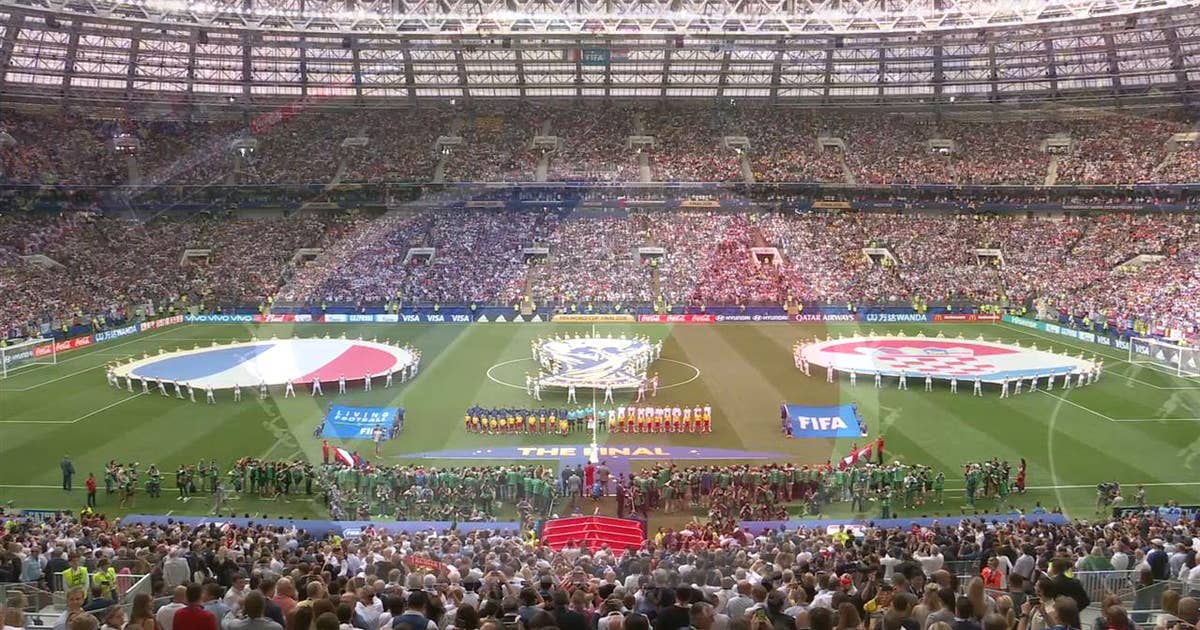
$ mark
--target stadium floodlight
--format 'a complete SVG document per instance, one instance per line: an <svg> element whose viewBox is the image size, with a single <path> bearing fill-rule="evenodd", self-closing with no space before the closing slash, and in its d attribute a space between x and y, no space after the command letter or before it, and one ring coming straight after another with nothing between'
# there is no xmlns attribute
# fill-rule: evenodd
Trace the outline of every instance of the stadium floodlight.
<svg viewBox="0 0 1200 630"><path fill-rule="evenodd" d="M1131 337L1129 347L1129 362L1134 364L1147 365L1168 372L1177 376L1192 377L1200 376L1200 350L1155 338L1145 337Z"/></svg>
<svg viewBox="0 0 1200 630"><path fill-rule="evenodd" d="M6 378L12 372L21 368L41 364L57 364L57 357L55 339L40 338L21 341L0 346L0 378Z"/></svg>

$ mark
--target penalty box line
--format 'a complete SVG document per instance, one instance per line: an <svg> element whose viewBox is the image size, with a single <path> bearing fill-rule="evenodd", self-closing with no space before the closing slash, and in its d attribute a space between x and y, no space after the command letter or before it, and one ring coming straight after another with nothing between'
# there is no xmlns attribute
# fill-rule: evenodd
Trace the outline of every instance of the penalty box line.
<svg viewBox="0 0 1200 630"><path fill-rule="evenodd" d="M34 367L19 374L15 374L8 378L18 378L35 370L63 364L82 359L104 356L108 353L99 350L107 351L116 348L125 346L167 333L179 329L169 327L163 330L138 337L128 341L110 345L101 345L91 346L98 351L87 352L78 356L68 358L53 364L47 364ZM29 391L56 382L93 370L102 368L103 364L78 370L56 378L40 382L24 388L0 388L0 392L11 392L16 393Z"/></svg>
<svg viewBox="0 0 1200 630"><path fill-rule="evenodd" d="M1151 422L1155 421L1170 422L1200 422L1200 418L1173 418L1169 417L1159 418L1114 418L1085 406L1053 393L1043 390L1037 390L1041 393L1052 397L1087 412L1100 417L1110 422L1121 423Z"/></svg>
<svg viewBox="0 0 1200 630"><path fill-rule="evenodd" d="M1129 365L1135 365L1125 356L1121 356L1105 351L1103 347L1090 348L1067 342L1015 325L1001 322L1001 325L1009 327L1013 331L1029 336L1036 337L1060 345L1099 355ZM1107 374L1156 389L1166 391L1189 390L1200 390L1200 385L1173 387L1167 387L1155 384L1115 372L1106 371ZM1184 380L1191 380L1159 370L1152 367L1150 368L1163 374Z"/></svg>

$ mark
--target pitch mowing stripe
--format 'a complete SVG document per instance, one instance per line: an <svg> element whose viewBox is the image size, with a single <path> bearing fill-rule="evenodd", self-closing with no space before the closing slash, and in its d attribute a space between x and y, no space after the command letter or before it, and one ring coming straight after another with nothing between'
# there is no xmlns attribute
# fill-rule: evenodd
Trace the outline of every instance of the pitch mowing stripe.
<svg viewBox="0 0 1200 630"><path fill-rule="evenodd" d="M102 412L144 395L143 393L138 393L93 411L73 420L0 420L0 423L9 424L74 424Z"/></svg>

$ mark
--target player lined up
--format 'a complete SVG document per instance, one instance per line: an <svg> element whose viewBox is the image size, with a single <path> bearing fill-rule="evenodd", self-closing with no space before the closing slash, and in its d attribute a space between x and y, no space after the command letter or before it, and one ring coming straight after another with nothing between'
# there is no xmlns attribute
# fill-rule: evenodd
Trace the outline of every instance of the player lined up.
<svg viewBox="0 0 1200 630"><path fill-rule="evenodd" d="M610 430L615 433L712 433L712 408L708 405L691 407L619 407L616 411L615 420L610 423Z"/></svg>

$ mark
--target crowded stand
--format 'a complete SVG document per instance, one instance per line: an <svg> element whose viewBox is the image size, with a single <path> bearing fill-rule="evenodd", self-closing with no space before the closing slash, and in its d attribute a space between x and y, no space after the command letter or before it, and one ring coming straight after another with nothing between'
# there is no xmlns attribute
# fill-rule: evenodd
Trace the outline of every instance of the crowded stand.
<svg viewBox="0 0 1200 630"><path fill-rule="evenodd" d="M585 548L570 544L556 551L517 531L495 530L405 532L369 527L351 537L319 536L293 526L184 524L165 519L152 524L122 525L100 515L56 516L41 522L10 518L4 531L3 581L39 586L63 583L70 592L64 612L54 612L42 624L77 630L122 626L123 609L115 605L125 575L149 575L152 589L129 597L132 627L267 628L297 630L451 628L473 630L600 627L641 629L788 628L863 630L869 627L948 628L1081 628L1080 613L1091 605L1099 614L1098 628L1132 628L1131 620L1170 627L1200 622L1200 605L1191 595L1197 570L1191 547L1197 526L1190 519L1168 520L1153 512L1089 523L1054 524L1034 518L1005 521L972 520L899 529L873 525L755 531L703 520L658 530L638 549ZM33 596L15 588L5 600L5 626L20 627L43 616Z"/></svg>
<svg viewBox="0 0 1200 630"><path fill-rule="evenodd" d="M435 145L437 138L448 130L452 114L449 110L433 107L425 107L405 112L398 117L394 111L386 110L368 111L357 117L368 141L365 147L351 149L346 158L346 169L342 182L428 181L432 178L437 159Z"/></svg>
<svg viewBox="0 0 1200 630"><path fill-rule="evenodd" d="M555 304L586 302L648 302L653 299L649 263L638 256L636 248L647 243L648 234L654 229L648 217L639 214L626 217L591 217L565 218L552 232L537 239L537 244L550 248L545 260L531 260L523 277L510 282L507 297L511 302L527 295L539 302ZM662 217L669 224L674 220L670 217Z"/></svg>
<svg viewBox="0 0 1200 630"><path fill-rule="evenodd" d="M1109 116L1099 120L1073 123L1065 126L1072 138L1078 138L1078 155L1059 158L1057 183L1099 184L1117 181L1140 183L1157 180L1157 168L1167 157L1164 145L1173 134L1187 132L1188 125L1165 119Z"/></svg>
<svg viewBox="0 0 1200 630"><path fill-rule="evenodd" d="M445 162L445 180L450 181L532 181L535 162L531 148L531 141L540 131L540 126L545 117L544 109L528 104L519 107L501 108L494 110L467 112L462 117L462 128L459 132L464 145L450 149Z"/></svg>
<svg viewBox="0 0 1200 630"><path fill-rule="evenodd" d="M1057 184L1186 183L1200 177L1190 140L1181 142L1173 152L1166 147L1168 140L1191 129L1190 123L1169 115L1116 116L1079 120L981 120L915 115L848 115L746 105L713 107L549 106L527 105L460 110L426 107L408 110L279 111L252 117L246 121L100 121L69 114L5 112L1 126L14 141L0 144L3 177L10 182L67 185L129 184L127 164L113 142L120 135L138 139L142 184L223 185L235 171L237 184L330 183L341 170L342 181L429 181L438 161L436 142L440 135L460 135L463 145L445 148L445 181L532 181L540 151L530 146L534 136L548 131L560 141L550 156L547 175L550 181L637 181L637 151L627 145L639 119L640 133L655 137L655 147L648 148L652 181L743 181L740 155L723 144L723 136L746 136L750 169L756 182L852 182L862 185L913 184L1044 184L1051 173L1051 148L1042 145L1052 136L1067 138L1067 148L1057 154ZM257 149L237 160L230 143L237 139L256 139ZM368 137L367 147L341 145L346 138ZM932 140L953 142L953 149L929 145Z"/></svg>
<svg viewBox="0 0 1200 630"><path fill-rule="evenodd" d="M69 323L90 323L104 327L135 315L148 316L196 305L209 311L240 304L260 304L278 290L279 283L298 248L318 247L337 240L356 223L353 218L312 216L280 218L190 217L183 219L157 219L145 222L80 213L32 220L14 214L0 218L12 249L45 255L62 267L47 269L14 260L4 266L0 278L5 294L3 328L11 335L48 323L56 329ZM48 226L29 232L30 223ZM194 257L184 257L187 249L197 250Z"/></svg>
<svg viewBox="0 0 1200 630"><path fill-rule="evenodd" d="M554 213L473 211L462 213L441 212L411 216L389 213L353 233L335 249L336 256L314 262L295 275L282 292L284 299L324 303L369 303L394 302L451 303L491 302L497 299L505 287L520 282L523 272L521 248L533 236L554 232L559 218ZM413 248L433 248L432 255L409 255Z"/></svg>
<svg viewBox="0 0 1200 630"><path fill-rule="evenodd" d="M647 133L655 138L654 148L649 151L653 181L720 182L742 180L740 157L733 149L722 146L723 126L721 108L685 108L664 105L645 113L644 120Z"/></svg>
<svg viewBox="0 0 1200 630"><path fill-rule="evenodd" d="M820 120L811 113L799 110L781 109L777 111L766 111L762 109L752 109L745 114L745 119L749 121L744 130L750 143L750 158L755 181L768 182L791 182L800 181L823 182L845 182L845 177L839 152L833 149L824 149L818 145L819 136L824 135Z"/></svg>
<svg viewBox="0 0 1200 630"><path fill-rule="evenodd" d="M119 320L170 308L254 306L273 299L308 305L513 304L528 298L548 308L584 308L590 304L656 304L697 307L720 305L845 304L941 305L947 302L1026 304L1128 327L1134 320L1169 327L1193 326L1197 291L1192 270L1200 257L1198 223L1186 213L1150 215L1106 213L1058 219L973 215L842 213L617 212L574 216L557 211L471 211L390 212L376 217L303 215L284 219L202 218L141 222L82 211L57 215L7 215L0 222L1 281L13 299L5 302L5 328L11 335L33 324ZM303 246L324 248L314 261L292 260ZM33 265L20 258L40 253L63 267ZM546 246L548 255L525 257L523 247ZM999 250L999 256L983 256L978 250ZM638 247L650 248L657 255L639 255ZM872 259L864 248L887 253ZM159 273L141 273L148 263Z"/></svg>
<svg viewBox="0 0 1200 630"><path fill-rule="evenodd" d="M636 181L638 177L636 155L628 145L628 137L633 134L633 108L603 103L602 104L551 109L547 113L551 133L559 139L559 144L550 155L547 173L549 181Z"/></svg>

